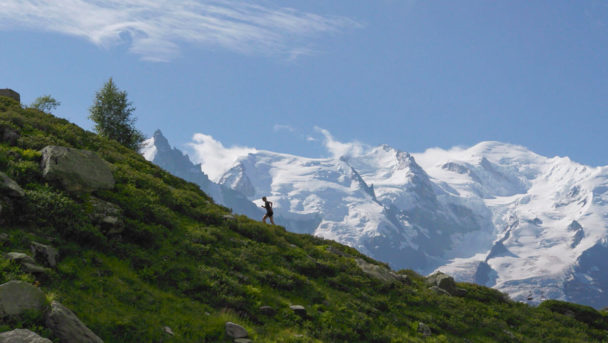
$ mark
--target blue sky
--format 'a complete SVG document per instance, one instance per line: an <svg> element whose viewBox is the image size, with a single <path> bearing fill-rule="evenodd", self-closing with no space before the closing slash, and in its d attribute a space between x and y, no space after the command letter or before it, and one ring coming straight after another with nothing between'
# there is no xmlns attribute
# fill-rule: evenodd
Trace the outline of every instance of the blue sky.
<svg viewBox="0 0 608 343"><path fill-rule="evenodd" d="M596 166L608 164L608 1L454 1L364 0L250 1L56 0L52 1L4 0L0 4L0 88L11 88L21 93L23 103L28 104L41 95L50 94L63 104L54 113L90 130L94 126L87 117L95 93L110 76L136 106L137 127L149 136L159 127L172 144L184 150L197 132L210 136L227 147L240 146L318 157L328 154L324 132L341 142L362 142L369 145L388 144L404 151L419 152L432 147L470 146L487 139L523 145L544 156L567 156L579 162Z"/></svg>

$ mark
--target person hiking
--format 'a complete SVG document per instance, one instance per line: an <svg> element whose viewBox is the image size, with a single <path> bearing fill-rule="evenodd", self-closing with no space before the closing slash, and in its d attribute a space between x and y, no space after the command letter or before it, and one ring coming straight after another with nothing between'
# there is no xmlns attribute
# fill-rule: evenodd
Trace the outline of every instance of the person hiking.
<svg viewBox="0 0 608 343"><path fill-rule="evenodd" d="M273 218L273 211L272 207L273 203L269 201L267 201L267 199L265 196L261 198L264 201L264 205L260 206L266 209L266 213L263 217L262 220L265 224L266 223L266 219L269 218L272 225L275 225Z"/></svg>

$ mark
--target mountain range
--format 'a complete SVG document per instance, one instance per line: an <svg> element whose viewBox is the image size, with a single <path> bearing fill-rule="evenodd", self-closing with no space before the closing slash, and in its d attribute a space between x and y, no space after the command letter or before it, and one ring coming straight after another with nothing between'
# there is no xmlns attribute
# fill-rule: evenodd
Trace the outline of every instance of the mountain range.
<svg viewBox="0 0 608 343"><path fill-rule="evenodd" d="M256 151L238 159L217 178L212 180L182 152L172 147L158 130L144 145L141 152L144 157L170 172L198 185L218 203L254 218L262 217L260 197L267 196L274 203L276 222L292 232L311 234L343 243L396 268L410 268L424 274L440 270L460 281L473 282L506 292L515 300L537 303L545 299L565 300L600 308L608 306L608 271L604 262L608 257L607 225L608 221L608 167L590 167L572 161L566 157L543 157L521 146L497 142L483 142L469 148L431 149L415 155L386 145L368 148L356 153L328 158L309 158L267 151Z"/></svg>

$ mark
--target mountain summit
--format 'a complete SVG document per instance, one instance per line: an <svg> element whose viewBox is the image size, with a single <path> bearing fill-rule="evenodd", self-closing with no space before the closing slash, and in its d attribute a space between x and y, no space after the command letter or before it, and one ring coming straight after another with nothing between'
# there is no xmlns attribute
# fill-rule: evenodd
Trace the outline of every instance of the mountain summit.
<svg viewBox="0 0 608 343"><path fill-rule="evenodd" d="M291 231L311 234L343 243L398 268L411 268L424 274L439 270L452 274L456 279L490 286L506 292L516 299L537 302L545 298L560 299L601 307L608 306L608 272L600 261L608 258L608 244L606 240L608 217L608 168L593 168L559 157L549 158L536 154L521 146L496 142L483 142L469 148L431 149L419 154L410 154L386 145L377 146L355 154L333 158L308 158L266 151L253 152L239 159L218 178L219 187L229 188L257 205L261 196L269 196L274 203L277 221ZM156 161L166 160L162 152L183 155L163 148L164 140L158 144L149 144L144 156L178 175L185 175L177 164L163 165ZM188 179L205 173L199 169ZM153 145L158 152L150 158ZM235 211L246 212L233 204ZM190 162L188 169L198 168Z"/></svg>

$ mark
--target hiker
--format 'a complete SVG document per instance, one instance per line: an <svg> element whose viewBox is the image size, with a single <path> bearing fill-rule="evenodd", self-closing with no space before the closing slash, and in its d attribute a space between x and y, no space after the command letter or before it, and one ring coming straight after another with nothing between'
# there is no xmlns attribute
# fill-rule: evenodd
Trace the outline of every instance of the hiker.
<svg viewBox="0 0 608 343"><path fill-rule="evenodd" d="M273 203L269 201L267 201L267 199L265 196L261 198L264 202L264 205L260 206L266 209L266 213L263 217L262 221L265 223L266 223L266 219L269 218L272 225L275 225L273 218L273 211L272 207Z"/></svg>

